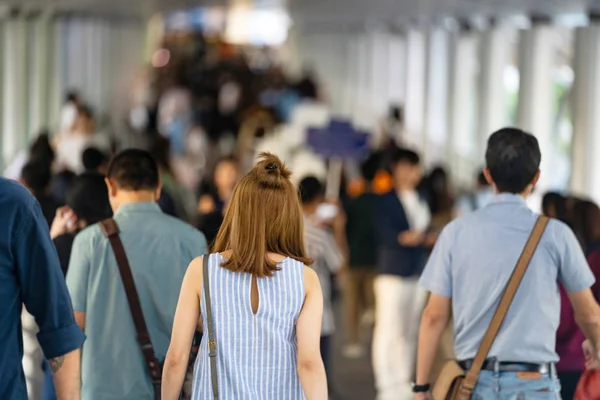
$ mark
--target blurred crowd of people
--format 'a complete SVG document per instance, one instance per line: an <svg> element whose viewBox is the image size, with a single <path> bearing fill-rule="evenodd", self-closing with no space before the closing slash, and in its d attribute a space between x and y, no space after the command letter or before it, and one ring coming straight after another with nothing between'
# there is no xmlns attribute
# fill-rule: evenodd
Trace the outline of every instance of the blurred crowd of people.
<svg viewBox="0 0 600 400"><path fill-rule="evenodd" d="M77 94L68 94L62 113L60 128L54 135L42 131L26 152L15 159L4 175L20 181L39 202L73 301L76 322L89 336L83 352L83 390L86 399L103 398L100 394L130 393L130 398L150 398L152 384L140 356L122 361L120 351L137 354L136 332L128 316L125 296L115 292L119 276L100 272L98 267L115 266L97 223L115 217L132 266L147 265L147 271L135 271L140 299L149 312L146 319L158 360L164 359L169 343L177 298L188 264L219 242L228 208L240 181L255 163L253 141L261 138L275 125L289 121L291 111L304 99L318 100L322 96L314 79L308 72L299 82L288 81L280 69L272 67L257 72L242 55L217 58L206 55L194 63L174 63L158 73L153 83L153 100L134 108L130 119L131 129L142 134L141 150L118 151L119 143L98 128L92 111ZM304 226L306 259L311 259L323 293L322 327L319 343L325 370L330 374L334 371L332 338L338 328L344 341L342 355L349 359L363 359L371 353L376 387L380 395L401 389L409 392L414 376L419 322L427 296L418 280L443 228L456 218L482 208L492 201L495 194L482 170L477 172L471 189L461 192L451 182L451 172L439 164L426 172L418 153L404 146L401 109L393 111L393 130L402 133L374 145L368 157L359 161L359 177L344 176L340 193L327 198L326 183L317 176L302 176L297 187ZM600 209L591 201L549 192L543 199L543 213L566 223L575 233L595 275L600 276ZM584 337L577 325L564 288L557 349L562 361L557 365L565 399L571 399L585 364L581 350ZM280 189L288 184L289 173L277 158L266 164L255 185ZM447 327L438 361L453 357L453 334ZM344 309L343 328L335 327L337 289L341 289ZM107 351L110 342L126 337L116 350ZM26 344L34 342L35 327L30 327ZM371 336L364 327L374 325L371 351L368 347ZM115 384L110 389L103 383L107 375ZM330 379L330 398L338 396ZM45 396L52 399L53 389L48 387ZM111 370L118 362L123 362L121 370Z"/></svg>

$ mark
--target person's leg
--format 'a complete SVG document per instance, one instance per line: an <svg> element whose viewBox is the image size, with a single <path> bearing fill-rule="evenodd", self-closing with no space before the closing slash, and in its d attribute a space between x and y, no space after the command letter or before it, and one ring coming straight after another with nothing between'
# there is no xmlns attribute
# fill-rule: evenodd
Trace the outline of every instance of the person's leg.
<svg viewBox="0 0 600 400"><path fill-rule="evenodd" d="M390 275L380 275L375 280L374 286L375 296L375 326L373 340L373 367L375 378L375 384L378 394L378 400L385 400L398 398L397 383L397 370L402 364L402 349L400 325L400 318L402 311L402 291L403 287L401 278Z"/></svg>
<svg viewBox="0 0 600 400"><path fill-rule="evenodd" d="M348 269L348 278L346 284L345 296L346 314L347 320L348 340L347 345L359 345L359 320L360 316L359 309L359 298L360 276L358 269Z"/></svg>
<svg viewBox="0 0 600 400"><path fill-rule="evenodd" d="M330 336L321 336L320 342L320 346L321 354L327 375L328 379L328 382L330 382L330 378L329 374L330 370Z"/></svg>
<svg viewBox="0 0 600 400"><path fill-rule="evenodd" d="M576 389L582 374L582 372L562 372L558 374L558 378L560 382L561 386L561 394L562 400L573 400L574 398Z"/></svg>
<svg viewBox="0 0 600 400"><path fill-rule="evenodd" d="M401 355L398 359L398 363L395 367L397 372L398 387L401 392L411 394L411 384L414 378L419 327L419 323L422 312L426 294L424 290L419 286L417 278L406 278L402 279L401 300L401 305L402 313L400 314L401 334Z"/></svg>

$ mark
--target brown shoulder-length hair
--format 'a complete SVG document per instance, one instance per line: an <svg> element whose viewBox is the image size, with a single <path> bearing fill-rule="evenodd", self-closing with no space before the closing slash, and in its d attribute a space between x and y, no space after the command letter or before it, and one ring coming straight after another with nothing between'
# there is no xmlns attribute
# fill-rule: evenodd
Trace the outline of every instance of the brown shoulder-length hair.
<svg viewBox="0 0 600 400"><path fill-rule="evenodd" d="M231 251L231 254L222 266L232 271L250 273L258 277L270 277L278 269L277 264L268 258L268 252L280 254L294 259L308 265L312 264L312 260L305 253L303 219L297 191L289 179L291 172L277 156L269 153L261 153L255 167L239 181L234 190L221 227L218 233L213 250L217 252Z"/></svg>

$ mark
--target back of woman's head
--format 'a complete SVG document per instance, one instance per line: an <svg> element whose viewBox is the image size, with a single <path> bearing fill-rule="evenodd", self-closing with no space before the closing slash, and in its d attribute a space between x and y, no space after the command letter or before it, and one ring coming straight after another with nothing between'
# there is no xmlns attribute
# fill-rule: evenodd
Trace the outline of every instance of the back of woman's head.
<svg viewBox="0 0 600 400"><path fill-rule="evenodd" d="M67 203L72 209L79 220L84 220L89 226L112 216L112 210L109 201L108 194L108 190L102 175L95 173L85 173L75 178L68 192L67 199Z"/></svg>
<svg viewBox="0 0 600 400"><path fill-rule="evenodd" d="M303 219L297 192L290 180L291 172L277 156L269 153L262 153L256 166L238 182L235 188L222 225L216 239L214 251L218 252L231 251L231 255L222 266L235 272L247 272L259 277L270 276L278 269L275 263L269 259L268 252L277 253L310 265L311 261L305 254L303 234Z"/></svg>
<svg viewBox="0 0 600 400"><path fill-rule="evenodd" d="M34 141L31 145L29 151L29 160L37 162L42 163L50 167L54 160L55 154L50 142L50 138L49 135L46 131L42 131Z"/></svg>
<svg viewBox="0 0 600 400"><path fill-rule="evenodd" d="M592 245L600 239L600 208L593 202L588 200L576 199L573 205L571 225L582 246L584 251L588 251Z"/></svg>

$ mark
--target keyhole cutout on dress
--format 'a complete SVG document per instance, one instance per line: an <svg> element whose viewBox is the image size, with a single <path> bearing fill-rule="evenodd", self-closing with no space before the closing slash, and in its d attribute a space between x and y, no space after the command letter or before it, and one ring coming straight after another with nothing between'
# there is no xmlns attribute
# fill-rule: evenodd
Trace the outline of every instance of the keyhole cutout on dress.
<svg viewBox="0 0 600 400"><path fill-rule="evenodd" d="M251 304L252 312L255 316L257 314L259 306L259 294L256 275L252 275L251 290Z"/></svg>

